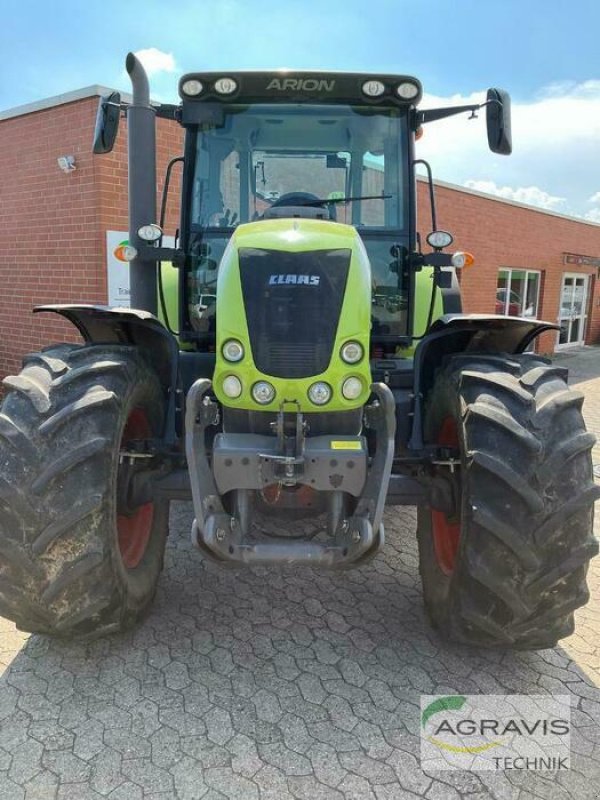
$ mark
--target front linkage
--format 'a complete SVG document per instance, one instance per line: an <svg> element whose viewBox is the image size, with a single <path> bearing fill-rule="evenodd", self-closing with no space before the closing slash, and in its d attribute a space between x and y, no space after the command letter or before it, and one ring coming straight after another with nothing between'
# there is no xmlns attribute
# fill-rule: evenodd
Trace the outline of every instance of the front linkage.
<svg viewBox="0 0 600 800"><path fill-rule="evenodd" d="M394 455L395 411L393 394L385 384L377 383L370 386L376 400L365 409L366 424L375 433L376 451L369 465L365 440L352 437L360 446L360 450L339 450L332 447L332 440L348 438L331 436L308 439L303 438L301 415L297 415L296 435L292 454L286 445L281 421L278 438L247 434L219 434L215 439L211 467L206 447L206 429L218 423L218 405L208 397L212 381L198 378L188 393L186 412L186 449L195 515L191 539L209 557L220 562L255 564L300 564L340 569L357 566L374 556L385 540L382 518ZM343 502L338 503L328 542L275 538L268 542L251 540L248 522L247 507L244 500L250 490L261 490L274 479L307 485L315 489L336 492L341 499L343 489L357 497L355 511L346 518L343 513ZM221 496L230 489L235 488L238 500L235 515L227 514ZM227 484L227 468L235 478L235 487Z"/></svg>

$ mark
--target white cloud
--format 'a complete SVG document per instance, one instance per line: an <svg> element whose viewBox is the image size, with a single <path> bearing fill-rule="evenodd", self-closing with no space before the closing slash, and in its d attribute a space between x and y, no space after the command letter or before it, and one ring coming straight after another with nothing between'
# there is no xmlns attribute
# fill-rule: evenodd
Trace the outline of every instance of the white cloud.
<svg viewBox="0 0 600 800"><path fill-rule="evenodd" d="M600 223L600 207L595 208L589 211L585 214L585 219L594 222Z"/></svg>
<svg viewBox="0 0 600 800"><path fill-rule="evenodd" d="M469 188L489 194L495 195L507 199L522 203L541 207L550 210L559 211L565 211L567 204L565 198L551 195L538 187L534 186L514 188L507 186L497 186L495 182L483 180L467 180L464 185Z"/></svg>
<svg viewBox="0 0 600 800"><path fill-rule="evenodd" d="M142 49L134 53L141 62L149 76L152 76L162 72L173 73L177 71L177 69L174 57L171 53L166 53L156 48L152 48Z"/></svg>
<svg viewBox="0 0 600 800"><path fill-rule="evenodd" d="M417 156L431 161L435 177L462 185L466 185L523 202L587 218L589 202L600 204L596 165L600 135L600 80L588 80L582 83L565 82L543 87L530 102L512 101L513 154L509 157L494 155L488 149L485 128L485 109L480 110L477 121L469 120L467 114L424 125L425 135L417 144ZM485 92L476 92L468 96L437 97L427 94L422 103L422 108L479 103L485 100Z"/></svg>

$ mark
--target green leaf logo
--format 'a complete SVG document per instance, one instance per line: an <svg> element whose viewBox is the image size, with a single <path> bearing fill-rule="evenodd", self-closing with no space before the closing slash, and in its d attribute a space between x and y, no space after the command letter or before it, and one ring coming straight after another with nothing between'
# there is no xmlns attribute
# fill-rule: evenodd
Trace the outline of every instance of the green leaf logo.
<svg viewBox="0 0 600 800"><path fill-rule="evenodd" d="M453 696L447 696L436 699L425 708L422 713L422 728L425 728L426 723L434 714L445 711L452 710L460 710L464 705L466 701L466 697L458 695Z"/></svg>

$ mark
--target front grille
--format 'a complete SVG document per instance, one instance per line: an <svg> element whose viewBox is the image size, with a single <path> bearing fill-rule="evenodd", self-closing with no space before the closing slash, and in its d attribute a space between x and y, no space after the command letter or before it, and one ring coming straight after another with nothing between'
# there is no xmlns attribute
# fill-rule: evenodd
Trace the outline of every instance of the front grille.
<svg viewBox="0 0 600 800"><path fill-rule="evenodd" d="M307 377L307 369L309 375L315 375L326 370L331 354L331 348L320 343L316 347L310 344L297 343L287 344L274 344L267 347L267 359L269 370L261 369L266 374L291 378Z"/></svg>
<svg viewBox="0 0 600 800"><path fill-rule="evenodd" d="M296 253L258 249L244 248L239 251L240 272L245 310L253 358L257 368L266 375L285 378L302 378L320 374L326 370L330 361L343 301L350 262L351 253L350 249L312 251Z"/></svg>

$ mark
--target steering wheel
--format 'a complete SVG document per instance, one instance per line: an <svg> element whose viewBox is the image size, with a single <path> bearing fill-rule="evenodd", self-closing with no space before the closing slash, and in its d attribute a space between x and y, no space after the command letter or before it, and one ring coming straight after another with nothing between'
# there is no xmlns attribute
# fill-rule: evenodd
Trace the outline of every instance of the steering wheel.
<svg viewBox="0 0 600 800"><path fill-rule="evenodd" d="M311 205L322 199L317 196L308 192L295 191L297 192L289 192L282 195L273 202L270 207L297 206ZM329 210L329 216L331 220L336 220L335 206L326 202L317 203L317 207L321 207Z"/></svg>

